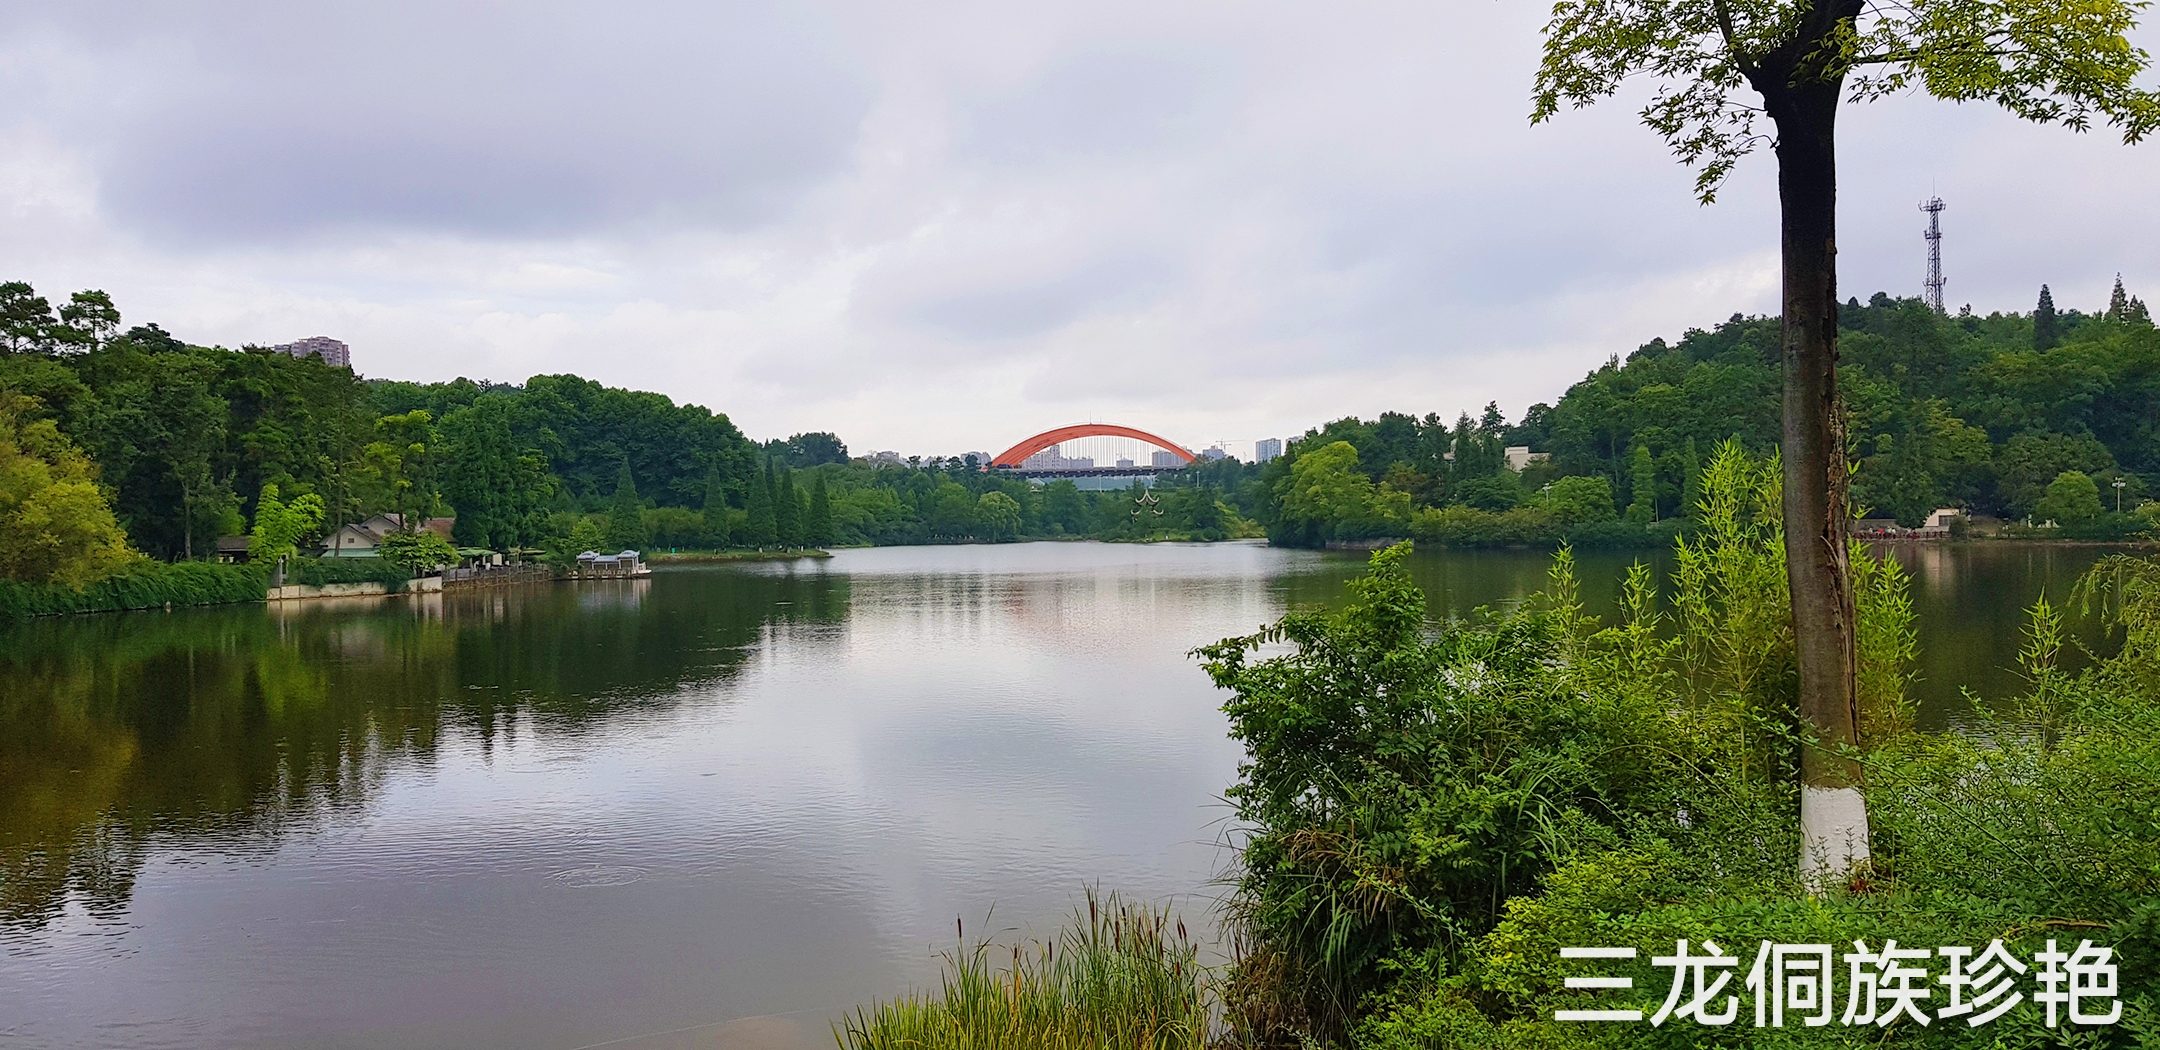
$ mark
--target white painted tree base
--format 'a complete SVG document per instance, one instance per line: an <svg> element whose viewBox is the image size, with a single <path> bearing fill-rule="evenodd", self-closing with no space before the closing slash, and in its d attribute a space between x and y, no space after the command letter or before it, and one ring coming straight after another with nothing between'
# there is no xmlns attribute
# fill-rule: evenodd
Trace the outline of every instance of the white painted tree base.
<svg viewBox="0 0 2160 1050"><path fill-rule="evenodd" d="M1844 881L1856 864L1869 858L1869 823L1862 793L1855 787L1825 788L1803 786L1801 802L1802 855L1800 859L1800 875L1810 892L1821 892Z"/></svg>

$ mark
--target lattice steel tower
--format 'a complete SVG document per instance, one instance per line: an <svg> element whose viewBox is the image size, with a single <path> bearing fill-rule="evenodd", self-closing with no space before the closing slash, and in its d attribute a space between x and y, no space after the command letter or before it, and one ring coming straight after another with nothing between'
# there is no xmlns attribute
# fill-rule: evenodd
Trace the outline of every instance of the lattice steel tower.
<svg viewBox="0 0 2160 1050"><path fill-rule="evenodd" d="M1943 295L1945 281L1942 272L1940 214L1947 207L1938 196L1920 205L1920 210L1929 214L1929 224L1924 236L1928 244L1928 265L1925 296L1926 302L1938 314L1946 313Z"/></svg>

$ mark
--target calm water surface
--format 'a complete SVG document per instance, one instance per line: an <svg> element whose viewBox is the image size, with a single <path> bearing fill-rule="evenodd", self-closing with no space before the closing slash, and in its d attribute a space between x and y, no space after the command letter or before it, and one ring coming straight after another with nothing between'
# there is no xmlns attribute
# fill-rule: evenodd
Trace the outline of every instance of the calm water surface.
<svg viewBox="0 0 2160 1050"><path fill-rule="evenodd" d="M1224 863L1222 792L1240 757L1190 647L1257 627L1295 605L1335 602L1361 558L1254 546L1026 545L855 550L824 560L661 570L648 580L544 585L451 595L67 618L0 633L0 1043L10 1047L829 1047L829 1020L852 1005L934 979L933 950L952 944L957 916L977 929L1047 929L1091 882L1205 914ZM1960 683L1991 697L2008 692L2021 608L2044 588L2059 597L2097 551L1998 546L1901 549L1917 578L1926 722L1954 722ZM1544 555L1507 552L1419 556L1414 569L1443 616L1521 597L1543 582ZM1629 557L1585 557L1585 596L1604 607Z"/></svg>

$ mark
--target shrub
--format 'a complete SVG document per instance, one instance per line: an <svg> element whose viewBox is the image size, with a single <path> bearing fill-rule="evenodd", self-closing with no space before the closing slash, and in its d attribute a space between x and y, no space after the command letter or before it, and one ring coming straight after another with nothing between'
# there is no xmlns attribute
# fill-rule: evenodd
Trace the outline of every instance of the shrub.
<svg viewBox="0 0 2160 1050"><path fill-rule="evenodd" d="M1603 628L1580 611L1570 552L1557 556L1548 593L1505 616L1431 626L1397 549L1379 553L1342 613L1295 613L1262 633L1202 649L1248 759L1229 797L1249 832L1227 919L1244 947L1222 986L1228 1021L1249 1044L1362 1047L2129 1046L2160 1026L2160 703L2160 560L2107 558L2080 587L2078 607L2103 616L2122 649L2075 674L2062 669L2063 613L2037 604L2019 664L2031 688L2008 713L1976 708L1974 726L1959 733L1913 733L1905 689L1914 636L1903 570L1854 548L1860 735L1873 858L1846 884L1812 896L1798 876L1795 690L1776 460L1755 462L1728 444L1703 472L1699 532L1677 545L1669 611L1645 566L1628 573L1620 623ZM1717 940L1745 972L1758 942L1877 945L1894 936L1907 946L1984 945L1998 938L2025 961L2050 937L2113 946L2120 969L2121 1024L2107 1029L2047 1029L2029 1004L1988 1026L1770 1028L1577 1024L1552 1021L1554 1008L1656 1007L1671 972L1648 963L1680 940ZM1558 957L1565 945L1635 947L1637 960L1596 971L1636 980L1626 996L1564 986L1584 965Z"/></svg>
<svg viewBox="0 0 2160 1050"><path fill-rule="evenodd" d="M394 592L410 579L411 573L404 567L378 558L299 558L288 561L286 583L318 587L332 584L383 583Z"/></svg>
<svg viewBox="0 0 2160 1050"><path fill-rule="evenodd" d="M379 560L398 567L409 574L455 562L457 558L456 550L449 542L430 530L420 529L411 531L396 531L384 536L379 545Z"/></svg>
<svg viewBox="0 0 2160 1050"><path fill-rule="evenodd" d="M189 562L167 564L144 559L129 564L118 573L79 589L57 584L27 584L0 580L0 620L69 613L92 612L261 601L267 596L267 570L261 566Z"/></svg>

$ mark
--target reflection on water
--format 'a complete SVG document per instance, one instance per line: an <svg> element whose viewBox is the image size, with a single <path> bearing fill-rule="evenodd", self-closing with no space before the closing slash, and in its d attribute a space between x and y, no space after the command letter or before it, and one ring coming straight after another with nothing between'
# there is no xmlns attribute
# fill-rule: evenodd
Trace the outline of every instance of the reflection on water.
<svg viewBox="0 0 2160 1050"><path fill-rule="evenodd" d="M1088 879L1153 898L1184 894L1197 914L1222 863L1219 793L1236 771L1216 696L1187 654L1193 646L1258 627L1294 605L1338 602L1361 557L1223 546L1028 545L854 550L828 560L663 571L648 579L526 586L489 591L40 620L0 634L0 1040L11 1046L178 1045L574 1047L637 1036L641 1046L743 1033L824 1042L822 1017L931 975L928 947L948 941L956 914L1005 926L1053 922ZM2079 548L1905 546L1896 552L1915 575L1928 722L1952 720L1961 682L1992 698L2008 693L2022 607L2045 587L2056 597L2099 553ZM1543 584L1548 558L1530 551L1418 556L1412 568L1440 617L1519 599ZM1630 556L1584 556L1585 600L1608 610Z"/></svg>

